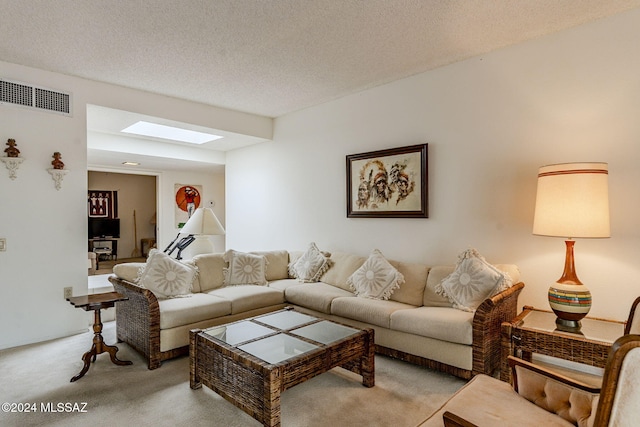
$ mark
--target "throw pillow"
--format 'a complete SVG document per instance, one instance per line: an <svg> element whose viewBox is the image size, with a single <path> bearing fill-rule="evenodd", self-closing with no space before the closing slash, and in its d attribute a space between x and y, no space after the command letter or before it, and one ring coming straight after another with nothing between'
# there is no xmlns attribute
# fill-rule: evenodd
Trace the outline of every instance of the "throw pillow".
<svg viewBox="0 0 640 427"><path fill-rule="evenodd" d="M315 243L312 242L306 252L303 253L302 256L295 261L289 264L289 275L292 277L297 279L302 282L317 282L320 278L331 266L329 257L325 256L318 248Z"/></svg>
<svg viewBox="0 0 640 427"><path fill-rule="evenodd" d="M267 261L265 255L252 254L228 250L223 257L229 266L223 269L224 279L224 286L251 284L262 285L267 285L266 275Z"/></svg>
<svg viewBox="0 0 640 427"><path fill-rule="evenodd" d="M453 272L445 278L436 288L436 292L447 297L455 308L465 311L473 312L484 300L506 289L512 285L512 281L509 275L490 264L474 249L468 249L459 255L459 259Z"/></svg>
<svg viewBox="0 0 640 427"><path fill-rule="evenodd" d="M139 279L138 283L151 291L159 298L167 298L181 296L187 296L191 293L193 281L196 277L198 269L194 266L185 264L156 249L151 249L145 266L141 268Z"/></svg>
<svg viewBox="0 0 640 427"><path fill-rule="evenodd" d="M383 255L378 249L374 249L366 261L347 279L347 283L357 296L362 297L381 300L388 300L394 291L405 281L403 275L387 261Z"/></svg>

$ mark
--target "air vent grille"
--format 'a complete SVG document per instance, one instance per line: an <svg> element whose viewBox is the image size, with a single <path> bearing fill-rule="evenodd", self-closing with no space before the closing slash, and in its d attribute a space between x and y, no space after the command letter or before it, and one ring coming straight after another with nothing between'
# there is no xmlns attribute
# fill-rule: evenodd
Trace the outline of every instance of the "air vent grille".
<svg viewBox="0 0 640 427"><path fill-rule="evenodd" d="M22 83L4 80L0 80L0 102L34 108L59 113L66 115L71 115L71 95L66 93L56 91L49 89L34 86Z"/></svg>
<svg viewBox="0 0 640 427"><path fill-rule="evenodd" d="M35 88L35 107L48 110L69 114L70 110L70 96L67 94L39 88Z"/></svg>
<svg viewBox="0 0 640 427"><path fill-rule="evenodd" d="M2 80L0 80L0 101L26 106L33 106L33 88L30 86L19 84Z"/></svg>

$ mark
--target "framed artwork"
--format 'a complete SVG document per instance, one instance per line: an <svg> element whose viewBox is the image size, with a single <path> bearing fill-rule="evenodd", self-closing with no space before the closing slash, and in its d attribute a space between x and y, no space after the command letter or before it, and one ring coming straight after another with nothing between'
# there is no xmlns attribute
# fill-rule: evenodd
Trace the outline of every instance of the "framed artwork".
<svg viewBox="0 0 640 427"><path fill-rule="evenodd" d="M373 218L377 217L398 218L428 218L428 144L416 145L351 155L346 155L347 199L347 217L358 217Z"/></svg>
<svg viewBox="0 0 640 427"><path fill-rule="evenodd" d="M202 185L191 185L175 184L175 222L176 228L182 228L184 225L195 211L201 205L202 189Z"/></svg>
<svg viewBox="0 0 640 427"><path fill-rule="evenodd" d="M117 191L101 190L88 190L88 216L98 218L117 218L118 216Z"/></svg>

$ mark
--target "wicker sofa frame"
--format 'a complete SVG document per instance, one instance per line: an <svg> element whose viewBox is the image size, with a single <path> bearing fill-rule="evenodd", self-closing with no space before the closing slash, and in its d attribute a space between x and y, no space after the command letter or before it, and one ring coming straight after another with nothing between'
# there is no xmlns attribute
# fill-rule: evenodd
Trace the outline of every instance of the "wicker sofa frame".
<svg viewBox="0 0 640 427"><path fill-rule="evenodd" d="M376 352L388 356L450 374L465 379L469 379L480 373L491 375L500 367L501 349L501 324L514 318L517 313L518 297L525 285L521 282L484 301L475 312L472 325L473 336L472 349L472 369L468 370L382 346L376 345ZM167 351L160 351L160 312L157 298L152 292L113 275L109 279L116 290L130 299L118 303L116 311L116 329L118 342L125 342L145 357L149 369L155 369L161 366L162 361L190 353L188 345ZM247 318L254 313L248 311ZM274 310L282 308L277 305Z"/></svg>
<svg viewBox="0 0 640 427"><path fill-rule="evenodd" d="M524 287L524 283L520 282L508 289L484 301L476 310L472 324L473 339L472 344L472 370L467 370L429 359L382 346L376 345L376 352L388 356L431 369L447 373L463 379L469 379L478 374L492 375L501 365L501 324L506 321L510 321L517 315L518 297Z"/></svg>

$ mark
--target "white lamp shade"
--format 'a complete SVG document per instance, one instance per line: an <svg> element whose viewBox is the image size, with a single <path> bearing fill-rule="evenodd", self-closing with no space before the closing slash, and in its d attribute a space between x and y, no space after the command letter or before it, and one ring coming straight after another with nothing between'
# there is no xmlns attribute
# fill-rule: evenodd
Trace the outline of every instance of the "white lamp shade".
<svg viewBox="0 0 640 427"><path fill-rule="evenodd" d="M224 235L225 231L218 219L210 208L198 208L183 227L180 232L184 234L201 235Z"/></svg>
<svg viewBox="0 0 640 427"><path fill-rule="evenodd" d="M601 238L610 237L610 229L608 191L608 163L567 163L544 166L539 169L533 229L533 234L538 235L571 238Z"/></svg>

